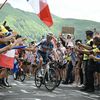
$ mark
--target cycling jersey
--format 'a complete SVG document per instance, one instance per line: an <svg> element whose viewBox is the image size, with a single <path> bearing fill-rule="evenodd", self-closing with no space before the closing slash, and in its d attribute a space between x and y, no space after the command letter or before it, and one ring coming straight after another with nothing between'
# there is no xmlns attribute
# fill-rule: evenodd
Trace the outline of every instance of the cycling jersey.
<svg viewBox="0 0 100 100"><path fill-rule="evenodd" d="M50 54L52 49L53 49L53 45L52 42L47 42L47 40L43 40L36 46L40 48L38 49L37 54L37 61L36 59L37 65L40 61L40 57L42 56L44 65L47 61L47 59L49 55Z"/></svg>
<svg viewBox="0 0 100 100"><path fill-rule="evenodd" d="M53 45L52 42L47 43L47 40L44 40L40 42L37 46L39 46L39 50L42 52L46 52L46 53L50 51L50 49L53 49Z"/></svg>

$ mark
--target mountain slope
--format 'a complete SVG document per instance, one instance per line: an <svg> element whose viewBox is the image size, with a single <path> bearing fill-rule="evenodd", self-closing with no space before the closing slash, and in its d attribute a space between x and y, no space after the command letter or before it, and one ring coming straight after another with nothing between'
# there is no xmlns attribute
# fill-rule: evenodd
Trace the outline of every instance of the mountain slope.
<svg viewBox="0 0 100 100"><path fill-rule="evenodd" d="M21 35L26 36L29 38L35 39L40 37L42 34L47 32L48 29L49 31L48 27L45 26L35 14L30 13L26 12L13 8L8 4L4 6L4 7L0 12L0 21L2 24L4 20L5 21L6 20L8 25L10 26L15 30L21 34Z"/></svg>
<svg viewBox="0 0 100 100"><path fill-rule="evenodd" d="M2 23L6 20L8 25L12 26L11 27L22 35L27 37L28 39L29 37L29 41L38 39L38 40L40 39L42 35L44 35L49 31L51 31L57 36L61 31L62 26L68 26L75 27L75 37L76 39L79 38L84 40L85 34L84 34L87 29L89 29L94 30L92 29L97 28L98 31L100 31L100 23L92 21L85 20L71 19L62 19L56 16L52 15L53 17L53 19L54 23L52 27L48 28L45 24L40 21L40 20L35 14L27 12L22 11L18 9L13 8L8 4L6 4L0 11L0 23Z"/></svg>

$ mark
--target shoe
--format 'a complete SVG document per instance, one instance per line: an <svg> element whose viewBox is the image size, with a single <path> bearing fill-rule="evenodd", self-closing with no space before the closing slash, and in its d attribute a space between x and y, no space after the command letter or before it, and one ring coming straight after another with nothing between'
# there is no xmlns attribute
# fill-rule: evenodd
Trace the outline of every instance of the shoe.
<svg viewBox="0 0 100 100"><path fill-rule="evenodd" d="M98 86L95 86L95 90L99 91L100 89L100 85L96 85Z"/></svg>
<svg viewBox="0 0 100 100"><path fill-rule="evenodd" d="M81 91L87 91L89 89L86 87L84 87L79 90Z"/></svg>
<svg viewBox="0 0 100 100"><path fill-rule="evenodd" d="M5 85L5 86L10 88L11 86L12 88L12 85L6 84Z"/></svg>
<svg viewBox="0 0 100 100"><path fill-rule="evenodd" d="M77 86L81 88L85 85L82 84L80 85Z"/></svg>
<svg viewBox="0 0 100 100"><path fill-rule="evenodd" d="M78 87L78 84L74 83L73 82L72 87Z"/></svg>
<svg viewBox="0 0 100 100"><path fill-rule="evenodd" d="M68 84L68 82L64 81L63 80L62 84Z"/></svg>
<svg viewBox="0 0 100 100"><path fill-rule="evenodd" d="M2 84L0 84L1 89L2 88L6 88L6 86Z"/></svg>
<svg viewBox="0 0 100 100"><path fill-rule="evenodd" d="M70 81L69 84L73 84L73 81Z"/></svg>
<svg viewBox="0 0 100 100"><path fill-rule="evenodd" d="M6 81L3 81L2 84L4 87L9 87L10 89L11 85L8 85L10 84Z"/></svg>
<svg viewBox="0 0 100 100"><path fill-rule="evenodd" d="M92 89L87 89L86 92L94 92L96 90Z"/></svg>

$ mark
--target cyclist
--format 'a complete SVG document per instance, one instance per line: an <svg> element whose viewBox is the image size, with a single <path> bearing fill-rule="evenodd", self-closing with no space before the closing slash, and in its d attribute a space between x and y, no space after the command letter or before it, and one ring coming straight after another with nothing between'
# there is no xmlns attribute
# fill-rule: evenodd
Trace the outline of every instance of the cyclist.
<svg viewBox="0 0 100 100"><path fill-rule="evenodd" d="M46 64L47 60L49 55L53 49L53 46L54 48L52 41L51 43L52 37L52 33L48 33L46 39L44 39L39 43L35 46L38 47L39 47L37 51L37 59L36 57L37 64L40 64L40 59L42 56L43 62L43 64Z"/></svg>

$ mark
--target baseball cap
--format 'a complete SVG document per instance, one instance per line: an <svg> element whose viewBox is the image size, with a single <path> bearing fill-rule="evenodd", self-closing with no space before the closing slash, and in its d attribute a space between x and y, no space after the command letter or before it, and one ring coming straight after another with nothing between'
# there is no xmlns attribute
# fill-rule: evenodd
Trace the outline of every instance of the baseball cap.
<svg viewBox="0 0 100 100"><path fill-rule="evenodd" d="M86 30L86 35L90 35L89 36L93 35L93 31L89 30L87 32Z"/></svg>

